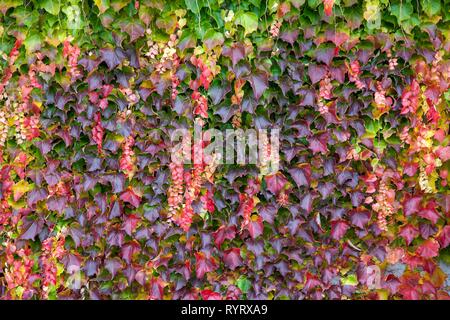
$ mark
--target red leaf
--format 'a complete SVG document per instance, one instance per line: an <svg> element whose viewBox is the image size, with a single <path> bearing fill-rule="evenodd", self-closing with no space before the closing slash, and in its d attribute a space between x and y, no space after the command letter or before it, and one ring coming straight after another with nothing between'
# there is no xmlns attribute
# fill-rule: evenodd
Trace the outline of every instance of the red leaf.
<svg viewBox="0 0 450 320"><path fill-rule="evenodd" d="M221 226L220 228L213 233L214 241L215 245L220 249L221 248L221 244L226 240L231 240L235 238L236 232L236 227L234 226L226 227L228 226Z"/></svg>
<svg viewBox="0 0 450 320"><path fill-rule="evenodd" d="M208 289L201 291L201 295L203 300L222 300L222 296L218 293Z"/></svg>
<svg viewBox="0 0 450 320"><path fill-rule="evenodd" d="M423 258L427 258L426 259L435 257L438 255L440 246L438 242L434 239L428 239L419 246L416 251L416 254Z"/></svg>
<svg viewBox="0 0 450 320"><path fill-rule="evenodd" d="M333 42L337 47L341 46L344 43L350 38L348 34L344 32L336 31L333 29L329 30L327 30L325 36L326 34L326 40L329 41Z"/></svg>
<svg viewBox="0 0 450 320"><path fill-rule="evenodd" d="M450 146L445 146L447 147L439 147L436 151L436 155L444 162L450 159Z"/></svg>
<svg viewBox="0 0 450 320"><path fill-rule="evenodd" d="M140 220L141 219L137 216L133 214L129 214L131 215L126 215L125 221L124 221L122 229L123 230L129 235L131 236L133 231L135 230L136 226Z"/></svg>
<svg viewBox="0 0 450 320"><path fill-rule="evenodd" d="M340 220L336 221L331 222L331 235L332 239L338 240L342 238L344 236L347 231L349 227L349 225L346 221Z"/></svg>
<svg viewBox="0 0 450 320"><path fill-rule="evenodd" d="M399 235L404 238L408 246L409 245L410 245L415 238L419 235L419 231L418 228L412 225L407 225L403 227L402 228L399 234Z"/></svg>
<svg viewBox="0 0 450 320"><path fill-rule="evenodd" d="M334 0L325 0L323 1L324 7L324 12L326 16L331 16L333 8L334 2Z"/></svg>
<svg viewBox="0 0 450 320"><path fill-rule="evenodd" d="M420 299L420 295L418 291L416 286L406 285L402 285L399 291L402 295L404 300L418 300Z"/></svg>
<svg viewBox="0 0 450 320"><path fill-rule="evenodd" d="M263 222L261 217L256 215L253 215L248 225L247 224L247 228L253 240L254 239L256 238L263 233Z"/></svg>
<svg viewBox="0 0 450 320"><path fill-rule="evenodd" d="M420 204L422 199L422 196L412 196L410 197L405 197L405 199L403 203L403 210L405 215L408 216L413 215L411 214L415 213L419 212L420 208Z"/></svg>
<svg viewBox="0 0 450 320"><path fill-rule="evenodd" d="M275 174L264 177L267 185L267 189L273 193L273 194L278 195L283 189L288 181L282 173L278 172Z"/></svg>
<svg viewBox="0 0 450 320"><path fill-rule="evenodd" d="M214 257L209 256L202 252L197 252L196 254L195 252L196 262L196 276L198 279L202 279L207 272L211 272L217 269L218 265Z"/></svg>
<svg viewBox="0 0 450 320"><path fill-rule="evenodd" d="M141 251L141 248L139 243L135 240L134 240L122 246L121 251L121 256L129 265L132 260L133 255Z"/></svg>
<svg viewBox="0 0 450 320"><path fill-rule="evenodd" d="M223 258L224 262L229 268L233 270L238 267L242 265L242 261L239 248L232 248L225 251L224 250L224 254Z"/></svg>
<svg viewBox="0 0 450 320"><path fill-rule="evenodd" d="M130 187L129 189L121 194L120 199L124 201L129 203L135 207L137 207L139 206L141 201L141 197L136 194Z"/></svg>
<svg viewBox="0 0 450 320"><path fill-rule="evenodd" d="M410 177L414 176L416 173L419 167L419 163L409 162L404 164L403 169L404 174L408 175Z"/></svg>
<svg viewBox="0 0 450 320"><path fill-rule="evenodd" d="M429 220L434 223L435 225L438 220L440 216L438 212L436 210L436 204L434 201L430 201L427 206L420 210L418 215L421 217Z"/></svg>
<svg viewBox="0 0 450 320"><path fill-rule="evenodd" d="M308 272L306 275L306 281L304 286L304 290L309 291L310 291L316 287L321 287L322 284L321 283L317 276L314 275Z"/></svg>
<svg viewBox="0 0 450 320"><path fill-rule="evenodd" d="M438 238L441 248L445 248L450 245L450 226L448 225L444 227L439 234Z"/></svg>

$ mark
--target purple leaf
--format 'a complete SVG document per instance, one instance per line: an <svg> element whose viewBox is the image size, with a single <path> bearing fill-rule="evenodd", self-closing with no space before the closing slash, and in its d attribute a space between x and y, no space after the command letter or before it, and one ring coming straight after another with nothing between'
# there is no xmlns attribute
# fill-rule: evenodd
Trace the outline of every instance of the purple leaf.
<svg viewBox="0 0 450 320"><path fill-rule="evenodd" d="M367 210L353 210L355 211L349 213L350 217L350 220L352 224L360 228L364 228L370 219L370 212Z"/></svg>
<svg viewBox="0 0 450 320"><path fill-rule="evenodd" d="M242 260L240 254L240 249L238 248L232 248L224 251L223 260L226 266L227 266L232 270L233 270L242 265Z"/></svg>
<svg viewBox="0 0 450 320"><path fill-rule="evenodd" d="M267 185L267 189L274 194L277 195L283 190L288 181L285 177L281 172L277 172L276 174L265 176L265 181Z"/></svg>
<svg viewBox="0 0 450 320"><path fill-rule="evenodd" d="M346 221L340 220L336 221L332 221L331 224L331 238L335 240L339 240L344 236L347 231L349 227L349 225Z"/></svg>
<svg viewBox="0 0 450 320"><path fill-rule="evenodd" d="M239 61L245 57L245 48L243 44L237 43L233 43L230 47L226 46L223 48L223 52L222 54L227 57L231 58L233 66L235 66Z"/></svg>
<svg viewBox="0 0 450 320"><path fill-rule="evenodd" d="M257 101L261 96L268 87L268 77L267 73L261 71L257 71L249 76L249 81L253 90L254 96Z"/></svg>
<svg viewBox="0 0 450 320"><path fill-rule="evenodd" d="M310 186L311 178L311 166L308 164L303 164L288 170L289 173L296 183L298 187L304 186L308 187Z"/></svg>
<svg viewBox="0 0 450 320"><path fill-rule="evenodd" d="M407 245L409 246L412 242L419 234L419 229L414 226L409 224L403 227L402 227L399 233L400 236L405 239Z"/></svg>
<svg viewBox="0 0 450 320"><path fill-rule="evenodd" d="M125 54L122 49L118 48L114 49L106 48L102 48L104 49L100 49L100 54L102 58L102 62L103 60L107 65L109 69L110 70L111 70L118 66L125 58Z"/></svg>
<svg viewBox="0 0 450 320"><path fill-rule="evenodd" d="M325 78L327 72L326 67L322 65L310 64L308 67L308 74L311 80L312 84L314 84Z"/></svg>
<svg viewBox="0 0 450 320"><path fill-rule="evenodd" d="M422 196L413 196L409 197L407 196L403 202L403 210L405 215L408 216L409 216L415 213L419 212L422 198Z"/></svg>

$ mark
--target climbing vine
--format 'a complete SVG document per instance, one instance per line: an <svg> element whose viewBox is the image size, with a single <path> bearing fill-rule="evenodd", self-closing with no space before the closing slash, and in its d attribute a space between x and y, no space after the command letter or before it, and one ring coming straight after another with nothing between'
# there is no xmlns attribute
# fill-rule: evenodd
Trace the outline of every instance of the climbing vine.
<svg viewBox="0 0 450 320"><path fill-rule="evenodd" d="M183 0L167 1L145 0L0 0L0 297L6 299L448 299L450 253L449 130L450 76L450 1L446 0L267 0ZM224 130L231 129L279 130L279 153L272 147L267 136L260 136L262 160L252 164L224 163L216 152L211 156L205 152L209 142L185 143L174 153L172 135L178 128L193 133L195 128ZM271 172L267 156L280 163L277 172Z"/></svg>

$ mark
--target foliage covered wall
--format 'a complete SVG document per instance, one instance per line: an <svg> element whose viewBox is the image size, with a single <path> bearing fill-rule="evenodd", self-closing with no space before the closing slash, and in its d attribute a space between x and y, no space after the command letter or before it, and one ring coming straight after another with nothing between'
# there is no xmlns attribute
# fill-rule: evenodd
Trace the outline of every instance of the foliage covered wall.
<svg viewBox="0 0 450 320"><path fill-rule="evenodd" d="M449 298L447 276L443 269L450 259L449 129L450 27L450 0L340 0L234 1L214 0L140 1L108 0L0 0L0 244L0 294L3 299L440 299ZM195 120L207 128L280 128L280 171L269 176L260 165L176 165L170 158L170 133L177 128L191 128Z"/></svg>

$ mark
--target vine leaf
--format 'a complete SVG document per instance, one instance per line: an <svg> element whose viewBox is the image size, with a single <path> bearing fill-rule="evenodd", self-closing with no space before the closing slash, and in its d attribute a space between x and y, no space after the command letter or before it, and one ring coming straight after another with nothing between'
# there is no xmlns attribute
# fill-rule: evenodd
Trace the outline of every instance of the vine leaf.
<svg viewBox="0 0 450 320"><path fill-rule="evenodd" d="M60 11L60 1L58 0L43 0L41 4L42 8L46 10L48 12L53 15L58 15Z"/></svg>
<svg viewBox="0 0 450 320"><path fill-rule="evenodd" d="M241 25L244 29L245 30L244 34L245 36L257 30L258 24L258 18L256 14L252 12L243 12L241 11L236 14L236 18L235 22L237 25Z"/></svg>
<svg viewBox="0 0 450 320"><path fill-rule="evenodd" d="M139 22L135 20L131 21L133 22L124 22L121 26L121 31L127 33L130 37L130 41L133 42L144 35L145 31L143 25Z"/></svg>

